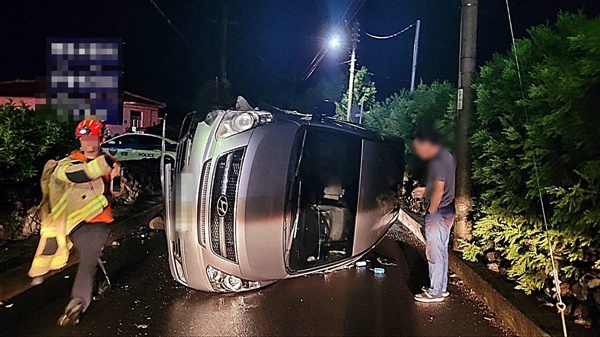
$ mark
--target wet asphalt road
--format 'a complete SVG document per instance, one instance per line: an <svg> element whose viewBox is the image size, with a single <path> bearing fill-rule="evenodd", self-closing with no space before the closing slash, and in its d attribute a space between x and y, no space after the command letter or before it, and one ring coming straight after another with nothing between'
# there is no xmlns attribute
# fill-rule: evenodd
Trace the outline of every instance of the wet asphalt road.
<svg viewBox="0 0 600 337"><path fill-rule="evenodd" d="M62 336L87 335L184 335L188 336L211 335L394 335L420 336L504 336L503 332L490 324L482 312L454 284L448 288L452 294L445 302L428 304L414 303L412 296L427 280L426 265L411 246L389 239L384 240L376 249L377 253L398 260L398 267L386 267L386 274L379 278L367 269L352 268L332 273L315 275L282 281L261 290L247 293L222 295L204 293L185 288L172 280L168 269L164 233L154 233L149 240L154 240L154 245L147 244L113 248L125 257L134 250L148 252L147 256L112 281L114 290L105 300L93 303L83 317L80 324L74 327L60 328L54 324L68 301L68 290L61 286L62 295L45 305L30 310L9 322L4 322L0 334L9 336L38 335ZM15 305L33 305L16 299ZM28 303L35 300L22 299Z"/></svg>

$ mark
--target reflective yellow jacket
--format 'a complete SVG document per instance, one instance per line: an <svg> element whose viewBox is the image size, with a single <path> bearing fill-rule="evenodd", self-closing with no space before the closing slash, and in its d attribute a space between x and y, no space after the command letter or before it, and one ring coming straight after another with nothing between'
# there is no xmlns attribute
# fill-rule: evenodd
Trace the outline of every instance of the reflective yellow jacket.
<svg viewBox="0 0 600 337"><path fill-rule="evenodd" d="M110 204L104 194L105 184L102 177L110 172L114 159L102 155L88 162L83 162L70 156L57 162L53 161L48 162L44 168L41 184L43 197L40 207L41 222L40 239L29 273L30 278L43 275L49 271L60 269L66 265L72 245L68 236L79 223L90 220L102 212Z"/></svg>

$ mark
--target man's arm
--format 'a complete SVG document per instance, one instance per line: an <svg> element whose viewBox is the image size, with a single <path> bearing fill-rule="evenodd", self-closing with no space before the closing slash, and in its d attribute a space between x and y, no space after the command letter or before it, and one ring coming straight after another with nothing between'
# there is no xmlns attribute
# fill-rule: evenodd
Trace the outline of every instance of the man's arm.
<svg viewBox="0 0 600 337"><path fill-rule="evenodd" d="M434 183L430 199L430 205L428 210L430 214L434 214L437 213L439 205L442 199L444 191L445 183L444 181L439 181L439 180Z"/></svg>
<svg viewBox="0 0 600 337"><path fill-rule="evenodd" d="M102 155L95 159L86 163L82 162L72 163L66 163L57 167L55 171L57 179L67 182L76 183L82 183L91 181L99 178L111 172L113 166L115 162L110 157Z"/></svg>

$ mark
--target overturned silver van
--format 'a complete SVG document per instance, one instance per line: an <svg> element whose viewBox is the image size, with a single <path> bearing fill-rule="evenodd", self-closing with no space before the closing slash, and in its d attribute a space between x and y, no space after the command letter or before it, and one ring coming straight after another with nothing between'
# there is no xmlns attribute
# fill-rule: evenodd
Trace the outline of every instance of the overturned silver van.
<svg viewBox="0 0 600 337"><path fill-rule="evenodd" d="M398 139L389 139L360 126L319 115L311 115L269 107L265 109L241 108L212 111L203 122L193 122L179 144L175 168L167 167L163 176L165 187L165 217L171 275L179 282L194 289L212 292L236 292L256 289L283 279L345 267L353 263L376 245L396 219L399 193L404 169L404 143Z"/></svg>

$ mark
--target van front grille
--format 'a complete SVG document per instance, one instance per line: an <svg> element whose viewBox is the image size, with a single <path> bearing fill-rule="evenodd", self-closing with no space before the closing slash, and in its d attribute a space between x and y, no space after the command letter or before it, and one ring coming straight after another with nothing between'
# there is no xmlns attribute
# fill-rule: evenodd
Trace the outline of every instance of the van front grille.
<svg viewBox="0 0 600 337"><path fill-rule="evenodd" d="M235 214L238 184L245 149L241 148L220 156L216 163L212 192L211 203L211 226L210 230L211 236L211 246L214 253L228 260L236 263L238 262L235 235Z"/></svg>
<svg viewBox="0 0 600 337"><path fill-rule="evenodd" d="M207 218L206 220L208 197L208 187L210 179L210 174L211 160L208 160L204 165L202 173L201 192L200 190L201 195L199 199L198 222L199 225L198 230L198 238L199 242L203 247L206 243L205 232L206 234L206 226Z"/></svg>

